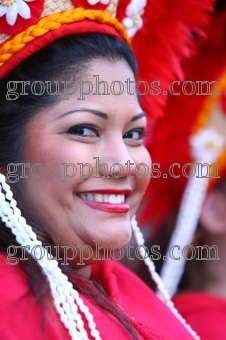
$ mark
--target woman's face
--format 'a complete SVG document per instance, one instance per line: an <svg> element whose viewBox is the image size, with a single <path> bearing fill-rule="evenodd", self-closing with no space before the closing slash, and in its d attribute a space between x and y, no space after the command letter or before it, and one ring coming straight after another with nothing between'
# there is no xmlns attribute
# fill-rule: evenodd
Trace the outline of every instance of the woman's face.
<svg viewBox="0 0 226 340"><path fill-rule="evenodd" d="M101 60L95 60L90 65L89 69L85 71L80 81L90 81L93 85L93 92L88 95L84 95L85 100L78 100L81 93L81 87L67 100L60 101L56 105L37 114L27 125L25 135L25 145L23 153L23 160L30 165L28 178L23 180L27 207L32 214L40 219L53 239L56 246L84 246L87 258L91 251L89 245L94 253L98 244L110 250L115 245L122 247L129 242L131 235L131 219L135 213L149 181L150 175L144 176L144 165L135 174L135 167L140 163L145 163L150 171L151 163L149 155L142 142L142 133L146 125L146 119L139 104L135 90L134 76L129 66L123 61L112 62ZM97 74L100 80L108 83L108 95L95 95ZM119 95L111 94L120 92L119 83L112 83L120 80L124 85L124 92ZM42 170L47 169L45 175L41 173L41 166L34 166L35 162L43 164ZM88 93L88 83L83 83L84 92ZM97 167L97 162L107 164L100 167L98 174ZM102 83L99 93L107 92ZM111 167L115 162L121 165ZM126 86L130 78L130 88ZM40 178L36 177L40 172ZM59 171L57 176L57 166Z"/></svg>

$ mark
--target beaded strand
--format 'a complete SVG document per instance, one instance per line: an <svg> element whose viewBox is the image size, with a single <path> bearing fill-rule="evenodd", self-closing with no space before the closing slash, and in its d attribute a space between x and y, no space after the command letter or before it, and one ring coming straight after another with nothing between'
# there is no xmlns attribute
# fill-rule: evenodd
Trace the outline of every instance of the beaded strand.
<svg viewBox="0 0 226 340"><path fill-rule="evenodd" d="M141 232L136 220L136 217L134 216L131 222L132 229L138 245L139 246L139 253L144 261L153 280L156 284L158 289L161 293L164 301L171 311L175 316L184 326L193 337L196 340L200 340L200 338L197 334L191 327L191 326L187 324L185 320L178 311L175 307L173 302L172 302L169 294L165 288L165 287L162 280L157 272L156 272L154 263L153 262L150 258L145 256L145 251L143 247L145 242L144 239L143 235Z"/></svg>

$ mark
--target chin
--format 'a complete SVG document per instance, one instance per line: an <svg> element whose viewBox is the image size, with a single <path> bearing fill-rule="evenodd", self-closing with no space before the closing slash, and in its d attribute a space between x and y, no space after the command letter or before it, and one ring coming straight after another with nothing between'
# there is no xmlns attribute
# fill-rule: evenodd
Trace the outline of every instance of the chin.
<svg viewBox="0 0 226 340"><path fill-rule="evenodd" d="M130 226L130 229L124 230L124 231L122 230L116 235L114 237L115 242L113 244L113 239L112 237L111 242L112 246L115 245L117 245L122 248L126 247L126 245L130 242L132 234L132 231Z"/></svg>

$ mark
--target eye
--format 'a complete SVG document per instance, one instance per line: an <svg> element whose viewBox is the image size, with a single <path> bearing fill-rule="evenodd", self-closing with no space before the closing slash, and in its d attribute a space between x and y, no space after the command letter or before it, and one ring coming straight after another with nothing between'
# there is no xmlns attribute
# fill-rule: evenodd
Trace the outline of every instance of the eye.
<svg viewBox="0 0 226 340"><path fill-rule="evenodd" d="M131 139L136 140L141 140L144 135L145 135L144 133L144 129L142 128L138 128L131 130L124 134L123 138Z"/></svg>
<svg viewBox="0 0 226 340"><path fill-rule="evenodd" d="M99 137L99 134L97 130L94 126L90 125L77 125L79 126L74 126L70 128L67 132L67 133L77 135L83 137Z"/></svg>

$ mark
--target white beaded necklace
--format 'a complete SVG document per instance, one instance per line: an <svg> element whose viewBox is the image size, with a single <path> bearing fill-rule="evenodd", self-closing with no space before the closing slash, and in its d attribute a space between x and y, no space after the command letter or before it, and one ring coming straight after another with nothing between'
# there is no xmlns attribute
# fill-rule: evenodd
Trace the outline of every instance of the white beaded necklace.
<svg viewBox="0 0 226 340"><path fill-rule="evenodd" d="M146 257L145 251L143 247L139 247L139 252L141 257L145 263L151 276L151 277L156 284L159 292L161 293L162 298L164 302L169 308L171 311L176 317L184 326L193 337L196 340L200 340L200 338L197 334L185 320L178 311L175 307L173 302L172 302L169 294L165 287L163 282L161 278L157 272L156 272L154 263L153 262L150 258L151 257ZM131 224L137 243L139 246L143 246L145 242L144 239L143 235L141 232L136 220L135 216L134 216L131 222Z"/></svg>
<svg viewBox="0 0 226 340"><path fill-rule="evenodd" d="M102 340L94 322L93 316L89 311L88 307L84 305L83 300L79 297L79 293L75 290L65 274L64 275L58 265L58 263L45 249L45 254L42 258L40 256L39 263L48 280L55 307L60 316L61 321L68 330L72 340L88 340L88 335L84 327L84 324L78 309L84 314L88 322L90 333L95 340ZM29 254L36 245L42 247L42 252L45 248L42 245L41 241L37 240L36 234L33 232L31 227L27 224L25 219L21 215L21 211L16 207L17 203L9 186L6 182L5 176L0 173L0 218L15 236L18 243L23 246L30 246L26 248ZM139 252L148 268L152 278L163 295L165 303L169 307L173 314L177 317L196 340L200 339L178 312L174 306L167 291L166 290L160 277L155 270L154 264L150 258L145 258L145 251L141 246ZM131 224L138 246L144 245L144 239L134 215ZM37 246L36 251L37 256L42 254L38 247ZM50 261L47 255L52 259Z"/></svg>

